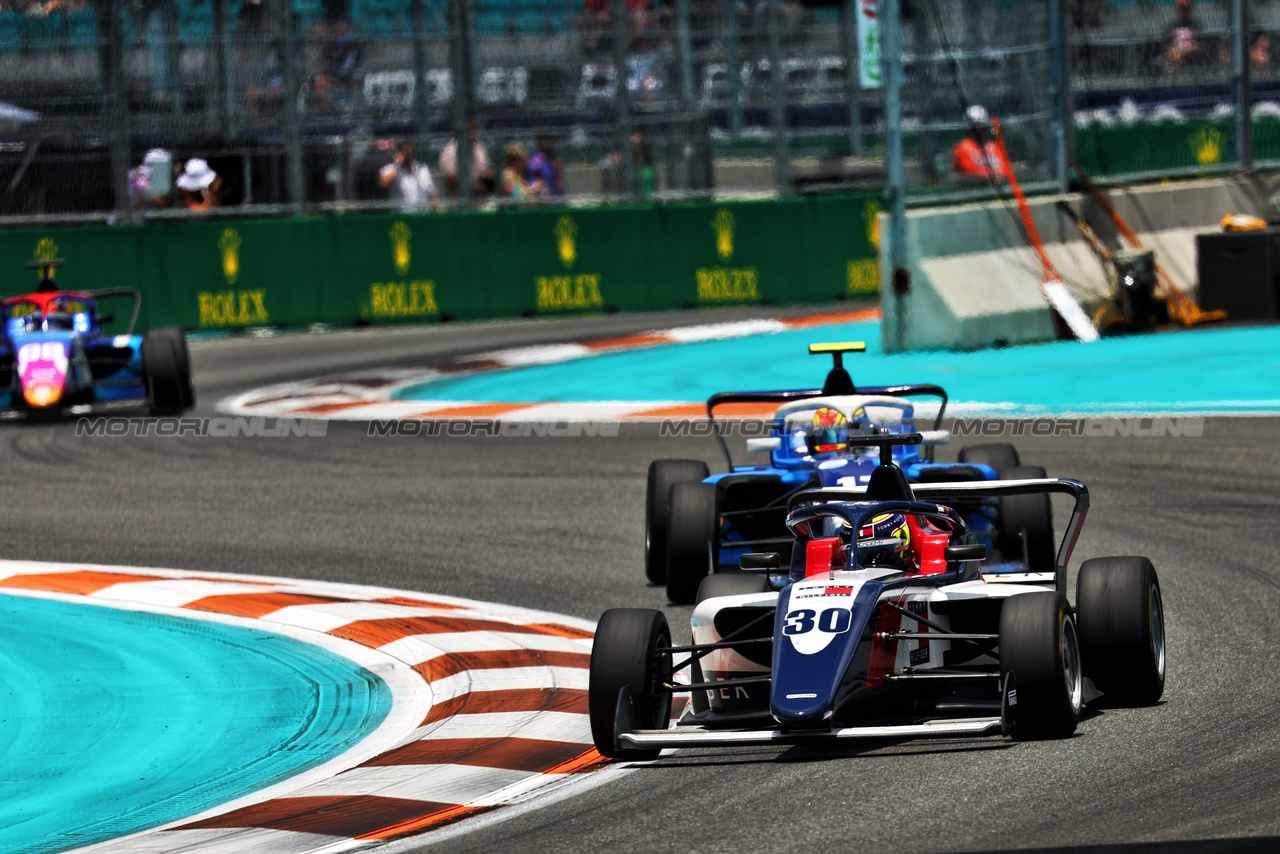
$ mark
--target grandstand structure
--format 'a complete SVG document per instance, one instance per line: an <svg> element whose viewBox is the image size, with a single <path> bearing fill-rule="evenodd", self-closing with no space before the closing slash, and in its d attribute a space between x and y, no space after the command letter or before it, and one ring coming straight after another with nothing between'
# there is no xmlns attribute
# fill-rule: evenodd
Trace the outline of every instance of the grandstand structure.
<svg viewBox="0 0 1280 854"><path fill-rule="evenodd" d="M495 170L510 141L532 149L542 136L555 138L570 200L743 193L786 193L882 184L884 124L880 90L859 88L854 18L859 0L810 5L784 0L97 0L0 3L0 217L120 216L128 206L128 172L150 149L167 148L176 161L202 156L225 178L225 204L254 211L382 203L360 176L378 156L377 140L411 138L430 166L466 116L475 116ZM1075 129L1231 119L1239 110L1230 0L1194 2L1197 55L1174 66L1166 50L1181 14L1172 0L893 0L902 4L904 77L902 122L908 137L908 186L914 191L959 189L949 176L949 147L966 132L965 107L978 104L1004 120L1013 157L1027 183L1053 180L1054 99L1064 97ZM1248 0L1248 36L1253 100L1280 110L1280 3ZM1048 91L1057 56L1064 61L1066 94Z"/></svg>

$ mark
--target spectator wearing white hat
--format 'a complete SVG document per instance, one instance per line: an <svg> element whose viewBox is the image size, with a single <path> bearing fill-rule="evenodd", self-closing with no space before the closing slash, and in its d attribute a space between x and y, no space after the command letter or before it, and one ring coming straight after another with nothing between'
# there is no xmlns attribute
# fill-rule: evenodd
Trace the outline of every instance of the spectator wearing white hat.
<svg viewBox="0 0 1280 854"><path fill-rule="evenodd" d="M203 158L190 158L185 164L175 183L180 192L180 204L188 210L200 210L217 207L220 202L222 183L220 178Z"/></svg>
<svg viewBox="0 0 1280 854"><path fill-rule="evenodd" d="M966 119L969 124L969 132L953 146L952 153L954 176L958 183L971 183L980 184L999 180L1002 172L998 151L994 141L984 138L990 120L987 111L983 106L974 104L966 110Z"/></svg>

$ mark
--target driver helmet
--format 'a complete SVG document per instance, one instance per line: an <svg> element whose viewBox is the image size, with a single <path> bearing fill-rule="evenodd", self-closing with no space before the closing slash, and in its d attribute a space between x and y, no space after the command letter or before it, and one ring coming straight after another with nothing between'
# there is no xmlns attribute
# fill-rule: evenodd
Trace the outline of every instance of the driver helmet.
<svg viewBox="0 0 1280 854"><path fill-rule="evenodd" d="M860 566L891 566L902 569L907 569L910 546L910 530L906 517L902 514L895 513L878 515L861 527L857 540L858 562Z"/></svg>
<svg viewBox="0 0 1280 854"><path fill-rule="evenodd" d="M814 411L806 432L807 445L810 454L820 454L844 451L848 445L849 426L847 417L839 410L831 407L820 407Z"/></svg>

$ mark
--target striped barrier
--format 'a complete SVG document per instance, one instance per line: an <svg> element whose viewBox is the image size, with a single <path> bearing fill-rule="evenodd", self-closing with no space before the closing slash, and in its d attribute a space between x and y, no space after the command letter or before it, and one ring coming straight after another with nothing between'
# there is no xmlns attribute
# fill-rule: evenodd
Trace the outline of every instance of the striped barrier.
<svg viewBox="0 0 1280 854"><path fill-rule="evenodd" d="M346 646L362 653L347 656L364 664L373 650L385 665L374 671L403 687L406 675L417 685L414 697L399 691L390 717L399 721L399 732L381 732L377 751L357 748L315 773L305 774L202 814L138 834L78 850L130 854L165 851L216 852L349 850L430 830L523 801L569 783L605 763L591 745L586 693L592 631L587 621L514 607L363 586L238 575L117 567L0 561L0 593L68 599L133 610L149 610L195 618L245 622L331 648Z"/></svg>

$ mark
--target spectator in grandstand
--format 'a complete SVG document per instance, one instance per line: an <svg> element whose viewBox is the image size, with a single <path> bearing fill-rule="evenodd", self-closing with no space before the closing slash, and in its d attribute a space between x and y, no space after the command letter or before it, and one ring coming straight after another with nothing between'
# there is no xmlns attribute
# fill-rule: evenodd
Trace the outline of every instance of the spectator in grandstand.
<svg viewBox="0 0 1280 854"><path fill-rule="evenodd" d="M590 53L612 49L612 35L614 26L612 14L613 0L585 0L583 14L579 23L584 33L584 48ZM650 26L649 0L624 0L629 26L629 36L632 40L643 38Z"/></svg>
<svg viewBox="0 0 1280 854"><path fill-rule="evenodd" d="M997 147L995 141L988 138L989 117L985 108L979 105L971 105L965 114L969 125L969 133L952 147L953 177L958 184L984 184L996 181L1002 171Z"/></svg>
<svg viewBox="0 0 1280 854"><path fill-rule="evenodd" d="M283 46L277 38L268 46L258 81L248 86L246 91L249 111L252 116L257 117L261 112L271 113L279 109L283 102L284 83L283 70Z"/></svg>
<svg viewBox="0 0 1280 854"><path fill-rule="evenodd" d="M505 157L506 165L500 176L501 193L505 199L514 200L544 195L546 191L546 185L540 180L528 181L526 166L528 159L524 147L514 142L507 145L505 149Z"/></svg>
<svg viewBox="0 0 1280 854"><path fill-rule="evenodd" d="M478 124L475 116L468 116L466 120L467 131L472 141L472 157L470 163L470 177L473 195L480 196L491 194L494 190L495 180L493 172L490 167L486 149L478 134ZM458 153L459 141L456 136L447 142L439 157L438 164L439 170L444 182L446 194L455 198L459 196L459 170Z"/></svg>
<svg viewBox="0 0 1280 854"><path fill-rule="evenodd" d="M382 169L394 163L396 144L393 139L382 139L369 142L363 152L357 157L352 166L353 178L353 192L356 199L363 201L379 201L388 199L388 190L380 185L380 174Z"/></svg>
<svg viewBox="0 0 1280 854"><path fill-rule="evenodd" d="M528 168L529 156L524 146L517 143L510 143L504 150L506 164L501 179L503 196L510 199L547 195L548 187L541 179L530 178Z"/></svg>
<svg viewBox="0 0 1280 854"><path fill-rule="evenodd" d="M1169 43L1165 49L1164 55L1176 81L1181 75L1182 70L1188 65L1203 60L1205 53L1204 45L1200 36L1201 29L1194 16L1192 0L1177 0L1175 21L1170 33Z"/></svg>
<svg viewBox="0 0 1280 854"><path fill-rule="evenodd" d="M153 86L152 97L156 102L167 103L172 101L175 89L176 63L175 58L178 39L176 10L173 0L143 0L142 8L146 25L146 35L150 52L150 68Z"/></svg>
<svg viewBox="0 0 1280 854"><path fill-rule="evenodd" d="M174 166L170 152L164 149L157 148L147 152L142 163L129 171L131 210L134 214L140 214L146 211L168 207L171 205L174 174Z"/></svg>
<svg viewBox="0 0 1280 854"><path fill-rule="evenodd" d="M359 46L347 21L337 20L325 26L327 37L324 49L322 70L313 77L313 87L319 105L323 110L332 108L335 101L344 102L352 96L355 86L355 75L360 56Z"/></svg>
<svg viewBox="0 0 1280 854"><path fill-rule="evenodd" d="M175 182L179 193L179 204L186 209L192 211L199 211L219 206L221 202L222 180L203 158L190 158L184 165Z"/></svg>
<svg viewBox="0 0 1280 854"><path fill-rule="evenodd" d="M562 164L556 152L556 138L550 135L542 135L537 138L537 150L524 166L524 178L527 183L539 183L544 188L543 194L556 199L563 196L563 185Z"/></svg>
<svg viewBox="0 0 1280 854"><path fill-rule="evenodd" d="M390 198L400 202L404 209L420 209L434 204L438 197L437 189L427 166L415 160L415 153L413 143L405 139L398 146L393 162L382 168L379 173L379 183L381 187L388 189Z"/></svg>
<svg viewBox="0 0 1280 854"><path fill-rule="evenodd" d="M1271 63L1271 42L1268 34L1262 33L1253 41L1248 49L1248 54L1253 72L1258 75L1264 75L1269 71ZM1232 58L1232 44L1230 39L1224 39L1221 43L1219 49L1220 60L1223 66L1230 66Z"/></svg>
<svg viewBox="0 0 1280 854"><path fill-rule="evenodd" d="M640 196L651 196L656 189L656 162L640 130L635 130L630 139L634 180L632 186ZM599 164L603 172L602 179L602 190L607 193L618 193L626 191L623 185L623 154L616 150L607 153L601 160Z"/></svg>

